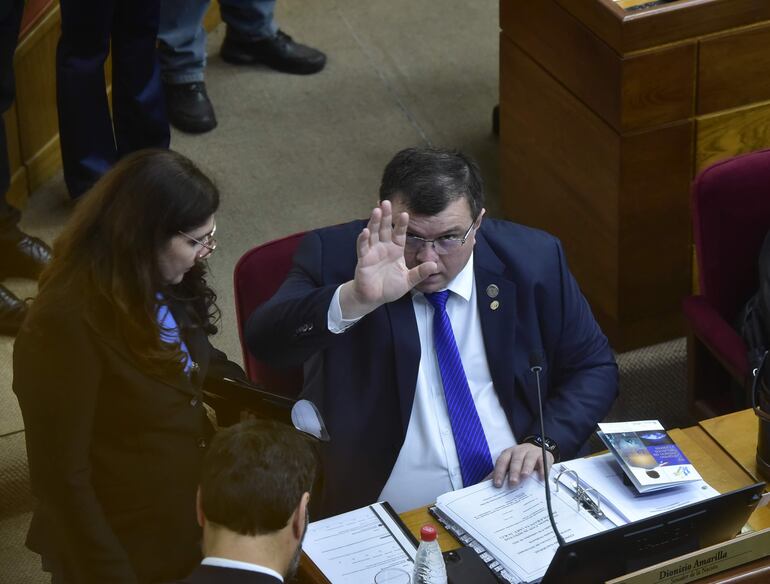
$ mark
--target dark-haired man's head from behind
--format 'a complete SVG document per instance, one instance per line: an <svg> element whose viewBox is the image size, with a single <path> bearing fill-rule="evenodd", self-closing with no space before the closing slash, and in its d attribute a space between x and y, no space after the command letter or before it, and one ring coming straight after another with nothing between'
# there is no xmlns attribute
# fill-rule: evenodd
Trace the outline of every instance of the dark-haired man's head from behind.
<svg viewBox="0 0 770 584"><path fill-rule="evenodd" d="M401 201L411 215L432 216L439 214L452 202L462 198L467 199L472 218L476 220L484 207L484 185L478 165L473 159L458 151L445 149L422 147L414 147L402 150L395 155L385 168L380 187L379 200Z"/></svg>
<svg viewBox="0 0 770 584"><path fill-rule="evenodd" d="M208 557L219 557L256 564L271 568L285 576L293 574L298 564L302 542L307 526L307 507L316 473L317 461L310 440L289 426L262 420L249 420L221 430L213 440L204 460L198 498L198 517L204 532L204 554Z"/></svg>

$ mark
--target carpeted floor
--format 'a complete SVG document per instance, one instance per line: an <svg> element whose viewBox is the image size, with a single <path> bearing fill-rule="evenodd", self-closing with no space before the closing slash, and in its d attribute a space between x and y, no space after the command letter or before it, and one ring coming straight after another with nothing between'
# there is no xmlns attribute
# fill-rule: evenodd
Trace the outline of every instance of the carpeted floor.
<svg viewBox="0 0 770 584"><path fill-rule="evenodd" d="M217 217L219 247L211 262L212 285L219 291L223 320L216 344L234 358L240 357L240 346L233 324L232 269L240 255L252 246L289 233L366 216L374 203L383 166L397 150L414 144L432 144L460 148L478 159L487 182L489 216L499 216L497 141L491 133L491 110L498 100L498 0L461 1L393 0L384 4L354 0L280 0L276 15L278 23L297 39L325 50L330 57L326 70L317 76L295 77L266 70L228 66L217 56L225 27L219 27L209 38L208 90L216 108L220 127L203 137L173 133L172 146L198 162L220 185L223 203ZM22 420L11 387L12 338L0 336L0 584L36 584L48 581L39 569L39 559L22 546L33 502L28 491ZM669 428L692 423L684 410L685 375L684 342L680 340L618 356L621 367L621 397L610 414L611 419L660 418ZM23 219L24 229L51 242L71 211L60 176L40 188L30 200ZM5 283L23 297L35 296L35 284L12 280Z"/></svg>

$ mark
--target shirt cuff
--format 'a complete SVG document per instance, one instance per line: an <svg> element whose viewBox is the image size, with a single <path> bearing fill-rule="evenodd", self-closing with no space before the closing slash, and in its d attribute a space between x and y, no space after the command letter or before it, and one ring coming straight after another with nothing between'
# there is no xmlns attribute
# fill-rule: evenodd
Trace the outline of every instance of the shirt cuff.
<svg viewBox="0 0 770 584"><path fill-rule="evenodd" d="M328 330L334 334L338 334L342 333L359 321L361 317L353 319L343 319L339 298L341 287L340 285L336 290L329 307L327 315L327 322Z"/></svg>

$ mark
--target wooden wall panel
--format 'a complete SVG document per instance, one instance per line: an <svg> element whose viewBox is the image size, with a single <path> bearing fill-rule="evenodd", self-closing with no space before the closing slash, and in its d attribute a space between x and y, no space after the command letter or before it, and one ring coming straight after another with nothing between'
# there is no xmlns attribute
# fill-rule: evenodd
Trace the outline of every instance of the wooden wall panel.
<svg viewBox="0 0 770 584"><path fill-rule="evenodd" d="M607 122L617 128L621 121L620 87L621 83L621 64L613 50L592 33L588 28L578 24L552 0L508 0L500 3L508 6L503 32L544 69L551 72L573 93ZM549 30L549 35L541 34L543 30Z"/></svg>
<svg viewBox="0 0 770 584"><path fill-rule="evenodd" d="M221 21L221 16L218 2L211 2L204 18L203 25L206 30L209 31L213 30Z"/></svg>
<svg viewBox="0 0 770 584"><path fill-rule="evenodd" d="M694 116L694 106L696 86L696 42L689 42L639 54L623 59L622 64L622 78L620 90L622 93L620 130L624 132L653 127L680 121Z"/></svg>
<svg viewBox="0 0 770 584"><path fill-rule="evenodd" d="M560 5L578 20L585 23L620 54L636 51L722 31L726 29L750 25L759 21L770 20L770 3L765 0L683 0L646 10L627 12L616 6L613 0L556 0Z"/></svg>
<svg viewBox="0 0 770 584"><path fill-rule="evenodd" d="M27 168L30 190L34 190L57 171L61 164L58 140L58 122L56 106L55 67L55 56L60 26L60 14L58 4L45 16L29 35L24 38L17 48L15 59L16 87L16 96L22 161Z"/></svg>
<svg viewBox="0 0 770 584"><path fill-rule="evenodd" d="M509 37L542 67L553 75L592 110L618 131L631 131L675 122L693 116L696 79L696 43L692 41L632 55L625 59L619 59L613 49L562 9L554 0L509 0L503 34ZM541 34L547 28L549 35Z"/></svg>
<svg viewBox="0 0 770 584"><path fill-rule="evenodd" d="M28 186L26 169L21 162L17 119L17 115L15 105L12 105L10 109L3 115L7 141L11 184L8 193L6 193L6 200L13 205L19 208L23 207L26 201L28 190Z"/></svg>
<svg viewBox="0 0 770 584"><path fill-rule="evenodd" d="M692 178L691 165L694 148L694 124L690 119L678 124L623 137L620 194L620 257L627 268L620 271L620 320L639 323L665 315L679 315L681 299L690 293L691 275L689 187ZM651 331L650 342L660 336L660 331Z"/></svg>
<svg viewBox="0 0 770 584"><path fill-rule="evenodd" d="M703 39L700 43L699 65L698 104L697 110L699 114L706 114L728 109L740 107L762 101L770 101L770 23L761 26L736 31L720 36Z"/></svg>
<svg viewBox="0 0 770 584"><path fill-rule="evenodd" d="M720 160L739 154L770 147L770 102L758 106L711 116L705 116L696 120L696 148L695 173Z"/></svg>
<svg viewBox="0 0 770 584"><path fill-rule="evenodd" d="M618 207L616 194L619 182L619 139L611 128L591 112L506 37L501 36L501 57L507 65L501 75L501 183L504 189L502 200L506 217L546 230L561 238L572 270L596 313L610 320L617 318L618 278Z"/></svg>

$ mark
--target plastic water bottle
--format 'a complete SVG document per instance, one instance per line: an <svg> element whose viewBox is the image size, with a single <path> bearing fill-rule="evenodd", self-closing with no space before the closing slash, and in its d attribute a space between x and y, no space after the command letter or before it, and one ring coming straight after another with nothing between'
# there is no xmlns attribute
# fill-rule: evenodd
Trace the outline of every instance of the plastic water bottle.
<svg viewBox="0 0 770 584"><path fill-rule="evenodd" d="M413 584L447 584L447 576L445 563L437 540L437 531L432 525L424 525L420 531L420 541L415 560L413 578Z"/></svg>

